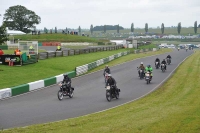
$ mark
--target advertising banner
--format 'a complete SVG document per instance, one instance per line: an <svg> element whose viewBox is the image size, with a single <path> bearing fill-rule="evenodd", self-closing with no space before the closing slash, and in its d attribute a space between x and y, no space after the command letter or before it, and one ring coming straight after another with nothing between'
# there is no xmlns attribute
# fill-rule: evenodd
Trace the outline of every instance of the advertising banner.
<svg viewBox="0 0 200 133"><path fill-rule="evenodd" d="M13 63L13 65L21 65L21 59L20 55L2 55L1 54L0 59L1 64L6 65L8 65L11 60Z"/></svg>

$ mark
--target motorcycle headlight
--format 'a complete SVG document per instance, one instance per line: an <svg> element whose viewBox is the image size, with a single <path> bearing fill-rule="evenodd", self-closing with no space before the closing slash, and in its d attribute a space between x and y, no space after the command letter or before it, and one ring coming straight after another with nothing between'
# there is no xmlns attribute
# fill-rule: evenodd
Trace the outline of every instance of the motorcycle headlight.
<svg viewBox="0 0 200 133"><path fill-rule="evenodd" d="M109 90L110 90L110 86L107 86L106 89Z"/></svg>

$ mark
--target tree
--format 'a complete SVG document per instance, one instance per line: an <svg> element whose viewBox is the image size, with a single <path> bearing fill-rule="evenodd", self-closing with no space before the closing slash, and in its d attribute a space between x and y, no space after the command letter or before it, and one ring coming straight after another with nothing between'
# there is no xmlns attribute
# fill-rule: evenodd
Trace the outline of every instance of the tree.
<svg viewBox="0 0 200 133"><path fill-rule="evenodd" d="M55 27L55 33L57 33L57 27Z"/></svg>
<svg viewBox="0 0 200 133"><path fill-rule="evenodd" d="M163 35L164 33L164 27L165 29L164 24L163 22L161 25L161 31Z"/></svg>
<svg viewBox="0 0 200 133"><path fill-rule="evenodd" d="M148 32L148 23L145 23L145 32Z"/></svg>
<svg viewBox="0 0 200 133"><path fill-rule="evenodd" d="M8 36L6 30L6 26L4 22L1 27L0 25L0 45L1 45L6 41L8 40Z"/></svg>
<svg viewBox="0 0 200 133"><path fill-rule="evenodd" d="M16 30L21 31L27 33L31 31L30 28L34 28L33 27L35 24L39 24L41 22L41 18L32 11L27 9L26 7L19 5L15 6L9 7L9 9L7 9L3 19L6 24L7 27L12 30Z"/></svg>
<svg viewBox="0 0 200 133"><path fill-rule="evenodd" d="M93 24L92 26L91 24L90 29L91 34L93 34Z"/></svg>
<svg viewBox="0 0 200 133"><path fill-rule="evenodd" d="M119 33L119 23L117 26L117 33Z"/></svg>
<svg viewBox="0 0 200 133"><path fill-rule="evenodd" d="M106 33L106 25L104 25L104 33Z"/></svg>
<svg viewBox="0 0 200 133"><path fill-rule="evenodd" d="M194 24L194 31L196 35L197 33L197 21L195 21Z"/></svg>
<svg viewBox="0 0 200 133"><path fill-rule="evenodd" d="M181 30L181 22L179 22L177 28L178 34L180 34Z"/></svg>
<svg viewBox="0 0 200 133"><path fill-rule="evenodd" d="M131 27L131 32L134 32L134 24L132 22Z"/></svg>
<svg viewBox="0 0 200 133"><path fill-rule="evenodd" d="M79 26L78 30L80 35L81 35L81 27Z"/></svg>

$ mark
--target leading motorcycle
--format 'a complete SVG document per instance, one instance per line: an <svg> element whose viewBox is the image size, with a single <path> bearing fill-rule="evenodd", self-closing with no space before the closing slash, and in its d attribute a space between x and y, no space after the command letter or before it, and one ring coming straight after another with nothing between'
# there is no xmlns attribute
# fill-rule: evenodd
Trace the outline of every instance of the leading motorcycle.
<svg viewBox="0 0 200 133"><path fill-rule="evenodd" d="M70 96L68 97L72 98L74 94L74 88L73 87L69 87L69 85L68 85L61 83L59 84L60 88L57 94L59 100L61 101L62 100L64 96Z"/></svg>
<svg viewBox="0 0 200 133"><path fill-rule="evenodd" d="M145 74L145 79L147 84L150 84L151 78L151 72L147 71Z"/></svg>
<svg viewBox="0 0 200 133"><path fill-rule="evenodd" d="M119 99L119 95L120 89L115 89L115 87L113 86L108 85L107 87L106 85L106 98L108 102L109 100L109 102L114 98ZM116 86L116 88L117 88L117 87Z"/></svg>

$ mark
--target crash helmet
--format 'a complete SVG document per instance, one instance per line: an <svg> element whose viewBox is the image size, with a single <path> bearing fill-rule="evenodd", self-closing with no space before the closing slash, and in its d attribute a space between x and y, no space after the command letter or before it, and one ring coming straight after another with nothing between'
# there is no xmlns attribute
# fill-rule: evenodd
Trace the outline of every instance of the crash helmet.
<svg viewBox="0 0 200 133"><path fill-rule="evenodd" d="M63 74L64 78L68 77L68 74Z"/></svg>
<svg viewBox="0 0 200 133"><path fill-rule="evenodd" d="M143 62L141 62L141 65L143 65Z"/></svg>
<svg viewBox="0 0 200 133"><path fill-rule="evenodd" d="M147 67L151 67L151 65L147 65Z"/></svg>

